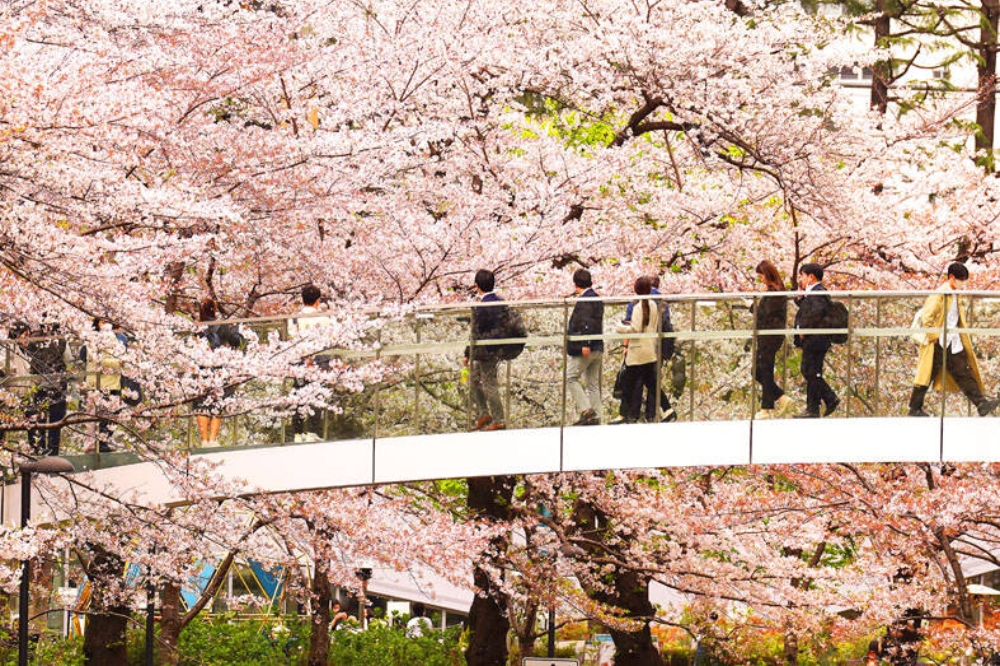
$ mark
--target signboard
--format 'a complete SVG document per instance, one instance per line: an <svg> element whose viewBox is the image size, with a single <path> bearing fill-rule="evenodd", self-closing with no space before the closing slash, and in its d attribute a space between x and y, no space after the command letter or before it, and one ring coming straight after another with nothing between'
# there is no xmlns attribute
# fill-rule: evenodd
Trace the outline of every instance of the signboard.
<svg viewBox="0 0 1000 666"><path fill-rule="evenodd" d="M531 657L522 659L522 666L579 666L579 661L575 659L563 658L547 658Z"/></svg>

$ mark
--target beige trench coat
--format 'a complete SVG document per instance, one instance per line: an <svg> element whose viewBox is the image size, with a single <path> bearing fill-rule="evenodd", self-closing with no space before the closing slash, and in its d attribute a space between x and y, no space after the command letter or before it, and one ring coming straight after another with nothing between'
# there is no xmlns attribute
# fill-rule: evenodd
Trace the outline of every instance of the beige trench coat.
<svg viewBox="0 0 1000 666"><path fill-rule="evenodd" d="M959 328L966 328L965 307L962 298L946 285L942 288L943 293L929 295L921 311L923 327L942 329L952 298L958 298ZM919 386L929 386L933 364L933 358L940 336L940 332L927 332L928 342L920 347L914 385ZM960 338L966 353L970 370L981 390L984 389L977 360L971 338L967 333L961 333ZM941 378L945 377L944 390L957 390L958 388L954 380L947 371L945 363L942 370L934 380L934 389L942 390Z"/></svg>

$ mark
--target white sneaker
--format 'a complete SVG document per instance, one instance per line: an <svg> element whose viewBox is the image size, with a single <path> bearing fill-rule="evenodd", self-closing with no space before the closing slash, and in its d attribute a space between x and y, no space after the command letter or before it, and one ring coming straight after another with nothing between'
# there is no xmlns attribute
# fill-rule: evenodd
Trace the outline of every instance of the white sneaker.
<svg viewBox="0 0 1000 666"><path fill-rule="evenodd" d="M299 433L294 435L294 440L293 438L294 443L301 443L305 440L303 434Z"/></svg>
<svg viewBox="0 0 1000 666"><path fill-rule="evenodd" d="M755 414L754 419L757 420L765 420L774 418L774 410L770 409L761 409Z"/></svg>
<svg viewBox="0 0 1000 666"><path fill-rule="evenodd" d="M315 433L307 432L308 433L303 433L302 438L302 442L311 443L316 442L320 442L321 440L320 436Z"/></svg>

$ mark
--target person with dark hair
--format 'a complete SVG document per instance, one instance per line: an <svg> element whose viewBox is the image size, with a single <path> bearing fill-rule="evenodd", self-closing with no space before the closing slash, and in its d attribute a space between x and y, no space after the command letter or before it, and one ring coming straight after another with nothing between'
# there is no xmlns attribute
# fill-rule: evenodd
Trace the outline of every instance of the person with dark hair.
<svg viewBox="0 0 1000 666"><path fill-rule="evenodd" d="M236 390L234 386L226 386L221 394L207 395L195 401L192 407L196 417L202 446L216 446L221 428L222 412L220 401L230 398ZM208 344L212 351L224 346L238 350L243 344L244 338L232 324L209 324L199 334ZM199 321L203 323L214 322L217 318L217 304L213 298L207 297L200 303L199 314Z"/></svg>
<svg viewBox="0 0 1000 666"><path fill-rule="evenodd" d="M795 418L819 418L821 401L825 406L823 417L834 413L841 401L823 377L825 358L831 346L830 336L824 334L796 334L794 339L796 346L802 349L801 373L806 381L807 402L805 411L795 416ZM800 268L798 278L799 288L806 293L795 299L798 306L795 321L795 329L815 329L822 328L827 310L832 306L832 302L822 282L824 274L823 268L817 263L805 263Z"/></svg>
<svg viewBox="0 0 1000 666"><path fill-rule="evenodd" d="M407 623L404 635L408 638L418 638L424 636L425 632L433 630L433 625L430 618L426 617L426 609L424 604L420 602L414 602L412 605L412 612L411 617Z"/></svg>
<svg viewBox="0 0 1000 666"><path fill-rule="evenodd" d="M963 264L956 262L949 265L946 278L935 294L928 296L920 312L918 319L922 327L946 331L944 336L937 332L928 332L919 352L918 363L908 407L908 416L930 416L923 408L925 396L933 380L935 388L942 391L957 388L975 405L980 416L989 415L1000 403L1000 398L989 398L985 396L977 359L970 336L957 330L967 327L963 304L957 292L961 290L970 275Z"/></svg>
<svg viewBox="0 0 1000 666"><path fill-rule="evenodd" d="M506 429L503 405L499 392L498 370L501 359L499 345L473 345L475 351L470 354L470 349L466 347L464 362L470 367L469 378L472 401L477 415L472 425L472 430L492 431ZM472 342L493 339L505 338L504 322L507 316L507 306L502 305L502 300L495 292L495 277L493 271L481 269L475 273L474 284L481 303L494 304L472 308Z"/></svg>
<svg viewBox="0 0 1000 666"><path fill-rule="evenodd" d="M755 414L755 419L767 419L786 415L792 407L792 402L775 380L775 360L786 339L783 335L761 333L765 331L785 329L787 324L787 298L779 295L765 295L758 299L752 309L754 316L754 329L757 333L754 377L761 386L761 409ZM763 285L766 292L779 292L786 290L778 269L769 260L763 260L755 267L757 278Z"/></svg>
<svg viewBox="0 0 1000 666"><path fill-rule="evenodd" d="M567 387L581 416L573 425L595 425L600 423L601 403L600 378L604 345L602 339L567 341ZM568 322L567 336L587 336L598 335L603 332L604 303L599 300L597 292L592 288L592 276L588 270L580 268L572 276L577 299Z"/></svg>
<svg viewBox="0 0 1000 666"><path fill-rule="evenodd" d="M328 326L331 322L330 318L322 314L320 307L322 299L322 292L314 283L308 283L301 288L302 307L294 318L288 321L288 338L294 338L316 327ZM313 442L320 441L323 427L323 411L312 408L306 408L310 410L308 416L303 416L298 410L293 414L292 423L295 442ZM305 359L302 365L317 367L324 370L329 368L331 360L329 354L317 353ZM308 385L308 380L296 378L293 383L296 390Z"/></svg>
<svg viewBox="0 0 1000 666"><path fill-rule="evenodd" d="M657 407L655 394L656 385L657 340L655 336L626 338L627 351L626 351L623 401L626 405L625 423L634 423L638 421L643 404L643 390L646 390L645 411L646 422L655 422ZM624 334L656 334L659 328L660 318L657 302L643 297L633 309L633 314L631 320L616 325L616 332ZM649 277L641 276L634 282L634 292L640 296L647 296L651 294L652 283Z"/></svg>

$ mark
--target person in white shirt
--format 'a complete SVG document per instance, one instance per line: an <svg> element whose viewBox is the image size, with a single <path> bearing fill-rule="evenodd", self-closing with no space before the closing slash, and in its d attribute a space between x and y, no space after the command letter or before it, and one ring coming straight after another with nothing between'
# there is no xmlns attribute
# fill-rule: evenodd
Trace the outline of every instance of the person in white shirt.
<svg viewBox="0 0 1000 666"><path fill-rule="evenodd" d="M320 305L322 294L318 287L310 283L304 286L301 293L303 305L296 317L288 321L288 334L290 339L305 334L311 329L331 324L330 318L321 314ZM312 413L307 417L297 412L293 415L292 422L295 442L313 442L321 440L323 413L314 409ZM329 367L330 358L321 352L305 359L304 363L324 369ZM308 382L297 378L294 382L295 388L302 388Z"/></svg>
<svg viewBox="0 0 1000 666"><path fill-rule="evenodd" d="M941 284L936 293L929 296L921 310L919 320L924 328L944 329L944 336L937 332L927 332L925 344L921 345L913 388L908 407L908 416L930 416L924 409L924 400L932 381L935 388L939 390L959 389L975 405L980 416L989 415L1000 403L1000 398L987 398L984 394L984 389L975 352L969 335L958 330L967 327L960 296L956 292L962 289L969 276L968 270L963 264L955 262L949 265L946 280Z"/></svg>
<svg viewBox="0 0 1000 666"><path fill-rule="evenodd" d="M426 632L433 629L433 625L430 619L425 616L426 609L423 603L415 602L412 606L412 616L406 626L405 634L407 638L415 638L424 636Z"/></svg>

